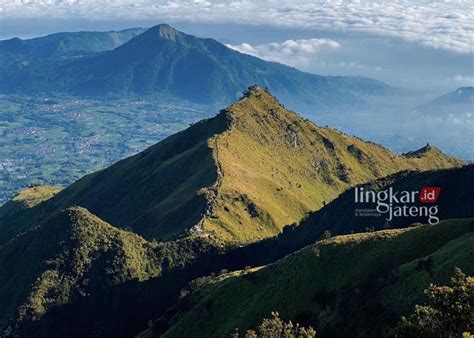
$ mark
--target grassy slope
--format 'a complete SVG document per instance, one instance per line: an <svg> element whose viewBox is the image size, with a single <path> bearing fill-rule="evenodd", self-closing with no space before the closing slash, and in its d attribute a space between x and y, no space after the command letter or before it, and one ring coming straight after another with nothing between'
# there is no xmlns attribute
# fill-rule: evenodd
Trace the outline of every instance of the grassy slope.
<svg viewBox="0 0 474 338"><path fill-rule="evenodd" d="M41 226L17 237L0 248L0 298L2 305L0 316L0 327L4 327L8 319L14 319L10 328L14 330L17 324L37 319L52 308L65 304L80 296L133 279L144 280L161 273L160 261L156 254L154 246L137 235L116 229L82 208L73 207L54 216Z"/></svg>
<svg viewBox="0 0 474 338"><path fill-rule="evenodd" d="M223 133L215 136L210 142L220 169L220 178L216 186L216 192L213 202L211 216L204 221L204 230L221 239L232 242L249 242L278 234L284 225L299 221L307 212L317 210L351 185L367 181L407 169L418 169L443 168L460 165L461 162L442 153L434 147L419 152L417 156L398 156L392 152L378 145L345 135L333 129L319 127L284 108L277 100L262 89L257 88L252 90L242 99L223 112L228 115L231 122L230 128Z"/></svg>
<svg viewBox="0 0 474 338"><path fill-rule="evenodd" d="M174 324L163 337L225 337L236 327L243 329L255 326L259 319L276 310L285 318L316 326L320 337L348 334L353 337L355 331L361 336L379 336L399 319L400 314L407 311L414 302L420 299L422 289L430 282L446 281L453 266L459 266L470 274L474 273L474 265L472 261L474 238L474 220L448 220L438 225L342 236L319 242L255 272L238 276L232 274L226 279L211 283L183 303L183 310L173 320ZM420 269L419 261L432 257L433 266L428 272Z"/></svg>
<svg viewBox="0 0 474 338"><path fill-rule="evenodd" d="M296 226L287 226L278 236L266 239L241 248L236 248L232 253L233 261L240 261L245 260L250 266L267 264L318 240L326 229L334 235L348 234L352 232L366 232L367 228L380 230L387 226L394 228L401 228L406 227L415 222L424 223L428 222L428 216L395 218L387 225L385 217L361 217L356 215L354 210L361 207L355 204L354 195L354 187L347 190L321 209L308 215ZM366 190L380 191L392 187L394 191L407 191L418 190L422 187L436 186L442 189L437 201L439 219L468 218L474 217L474 211L472 207L474 203L474 165L466 165L465 167L421 172L402 172L367 183L363 184ZM369 203L362 206L369 209L376 208L374 204ZM418 202L414 205L422 206Z"/></svg>
<svg viewBox="0 0 474 338"><path fill-rule="evenodd" d="M212 158L212 151L208 146L208 139L215 133L222 131L227 124L223 116L202 121L184 131L174 135L136 155L118 162L110 167L84 177L62 191L45 203L13 219L0 219L0 242L7 240L32 225L33 221L46 217L52 213L75 205L79 205L86 208L96 215L115 226L128 229L148 238L168 239L197 223L206 205L206 199L201 190L212 185L217 177L215 164Z"/></svg>
<svg viewBox="0 0 474 338"><path fill-rule="evenodd" d="M134 156L121 161L106 169L86 176L62 191L45 203L13 219L0 217L0 244L50 214L74 205L80 205L111 224L137 233L148 239L168 240L184 235L192 228L194 233L230 243L247 243L278 234L284 225L298 222L307 212L316 210L352 185L406 169L425 169L457 166L462 163L432 148L415 156L399 156L380 146L345 135L333 129L321 128L282 107L276 99L260 88L251 88L244 97L212 119L204 120Z"/></svg>
<svg viewBox="0 0 474 338"><path fill-rule="evenodd" d="M21 191L5 204L0 207L0 219L6 217L6 216L11 217L17 212L26 209L31 208L49 199L58 193L62 188L53 186L35 186L30 188L24 189Z"/></svg>

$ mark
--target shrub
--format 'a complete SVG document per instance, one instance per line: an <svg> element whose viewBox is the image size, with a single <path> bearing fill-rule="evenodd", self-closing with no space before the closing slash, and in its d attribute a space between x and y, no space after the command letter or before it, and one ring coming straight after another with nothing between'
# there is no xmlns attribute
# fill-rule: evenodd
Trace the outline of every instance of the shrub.
<svg viewBox="0 0 474 338"><path fill-rule="evenodd" d="M314 338L316 335L316 331L311 327L306 328L298 326L300 324L294 324L290 321L285 323L279 316L278 312L271 312L271 318L264 318L261 323L256 330L247 330L244 337L247 338ZM230 336L234 338L239 338L240 336L238 329L234 329L236 330Z"/></svg>
<svg viewBox="0 0 474 338"><path fill-rule="evenodd" d="M407 318L403 317L395 331L395 337L469 337L474 331L474 278L466 276L459 268L455 268L451 280L451 286L441 286L431 285L425 290L426 304L422 305L416 305L414 312Z"/></svg>

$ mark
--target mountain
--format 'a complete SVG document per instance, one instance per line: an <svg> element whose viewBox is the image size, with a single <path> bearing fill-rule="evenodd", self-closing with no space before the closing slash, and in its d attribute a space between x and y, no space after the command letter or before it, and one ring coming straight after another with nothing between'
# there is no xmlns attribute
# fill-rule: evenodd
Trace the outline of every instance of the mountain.
<svg viewBox="0 0 474 338"><path fill-rule="evenodd" d="M35 60L75 58L91 54L111 50L127 42L134 37L144 32L145 28L132 28L119 31L99 32L69 32L52 34L42 37L27 39L14 38L0 41L0 62L13 61L30 62Z"/></svg>
<svg viewBox="0 0 474 338"><path fill-rule="evenodd" d="M320 231L330 228L335 233L363 229L364 219L351 220L352 209L345 191L356 184L378 179L367 185L383 188L382 177L406 169L424 170L459 166L463 163L430 146L411 154L399 156L378 145L348 136L334 129L319 127L287 110L265 90L251 86L242 98L212 118L197 123L136 155L83 178L66 188L33 187L21 193L0 209L0 335L10 337L131 337L146 329L148 323L159 318L169 319L176 311L177 302L190 281L225 270L236 270L271 263L313 242ZM439 184L428 177L451 177L452 192L448 193L442 185L444 202L458 205L459 213L442 214L451 217L472 217L469 172L473 167L454 168L448 176L445 170L421 172L426 178L418 181ZM424 246L408 241L404 251L413 244L424 251L465 232L454 227L442 236L438 234ZM154 327L166 331L174 322L159 320ZM417 175L403 173L386 178L387 182L398 182L398 178ZM388 264L395 252L382 259Z"/></svg>
<svg viewBox="0 0 474 338"><path fill-rule="evenodd" d="M284 227L283 231L277 236L263 240L241 248L237 248L229 253L229 260L252 266L264 265L277 260L318 240L327 232L333 235L356 233L393 228L404 228L416 222L421 223L429 223L430 216L425 214L403 217L396 217L387 222L387 214L376 217L361 216L356 213L357 209L375 210L377 206L374 202L359 204L355 202L355 189L378 192L391 189L398 194L403 191L418 192L424 187L440 187L440 193L436 204L424 204L417 200L413 203L404 203L408 206L420 207L425 206L436 207L436 216L441 220L474 217L472 206L474 202L474 164L459 168L428 171L424 172L412 171L404 171L350 188L342 193L332 201L319 210L309 213L300 222ZM405 204L395 203L395 206Z"/></svg>
<svg viewBox="0 0 474 338"><path fill-rule="evenodd" d="M0 298L2 309L0 316L0 336L19 336L23 337L60 335L71 336L67 332L68 324L65 315L69 304L81 299L97 296L116 286L129 282L139 283L161 274L163 269L163 247L146 241L133 233L122 231L104 222L83 208L73 207L53 215L39 226L17 237L0 248ZM88 336L90 332L85 333L80 330L91 330L90 326L80 324L76 319L74 326L76 336ZM63 313L59 322L56 317L58 309ZM110 313L114 313L113 304L108 304ZM47 320L51 317L56 319L52 321ZM96 333L101 331L96 327Z"/></svg>
<svg viewBox="0 0 474 338"><path fill-rule="evenodd" d="M233 101L251 84L267 87L284 101L310 104L316 107L352 107L365 105L364 97L383 95L394 92L394 88L372 79L360 77L320 76L302 72L290 67L272 62L267 62L252 56L240 53L212 39L204 39L180 32L168 25L162 24L153 27L113 50L95 56L66 61L37 62L28 64L20 63L12 65L0 72L0 79L8 79L8 86L5 81L0 81L0 91L6 93L20 92L27 93L62 93L93 96L116 95L171 95L197 102L210 103L227 103Z"/></svg>
<svg viewBox="0 0 474 338"><path fill-rule="evenodd" d="M12 332L22 337L30 337L33 331L37 337L88 337L93 331L98 336L128 337L144 328L149 319L162 318L153 325L157 331L176 326L172 318L177 310L184 311L196 303L185 298L169 310L164 311L176 302L181 289L192 279L226 269L234 270L259 265L267 258L266 264L313 243L319 236L321 229L328 229L327 224L336 224L330 231L337 233L362 231L367 218L348 217L353 207L347 203L354 191L348 191L304 221L296 229L304 229L297 237L286 231L279 238L225 251L216 249L212 243L183 240L161 243L151 243L132 233L116 229L82 208L73 207L49 217L35 228L0 246L0 290L0 300L6 312L0 322L2 326L8 318ZM359 262L355 269L365 266L370 282L382 263L391 267L393 257L400 257L404 252L412 257L422 257L418 250L430 250L442 241L446 243L459 237L459 245L452 245L433 256L438 278L427 274L420 285L416 284L417 294L428 282L439 280L438 276L447 276L452 265L460 265L467 272L471 271L468 258L472 253L472 236L464 243L460 234L469 229L472 234L473 221L443 221L439 226L425 226L415 237L416 241L399 239L394 249L387 239L417 228L404 229L339 237L348 244L341 249L340 260L349 258ZM421 185L441 185L440 204L440 217L472 217L473 192L471 183L474 173L474 166L436 171L403 173L365 184L382 190L399 181L398 187L416 189ZM284 270L289 266L285 265L279 271L292 281L301 281L298 276L307 276L304 271L314 271L303 261L293 265L302 271ZM404 281L418 278L402 275L403 279L397 278L398 271L390 288L406 287ZM415 260L409 264L419 270L430 257ZM363 246L355 252L354 247L362 237L374 245ZM345 273L345 269L335 268L327 280ZM383 253L374 266L365 261L378 256L378 251ZM295 284L291 292L305 292L307 279L300 290ZM261 315L250 311L245 318L259 319ZM238 271L218 278L237 277L241 275ZM274 279L275 283L264 282L271 288L279 283L281 279ZM322 269L327 270L334 259L330 258ZM180 330L192 329L192 326L179 324ZM218 329L234 328L229 325L217 324ZM274 304L275 298L268 296L267 304ZM340 299L351 298L351 294L342 294ZM391 301L396 300L396 293L391 293ZM287 262L297 254L283 258ZM347 275L344 280L350 281L354 276ZM271 256L277 250L282 256ZM255 284L255 290L260 290L260 284ZM53 296L41 297L46 292ZM281 248L289 249L285 254ZM345 229L338 230L338 224ZM419 244L428 239L427 244ZM344 238L355 238L348 241Z"/></svg>
<svg viewBox="0 0 474 338"><path fill-rule="evenodd" d="M403 315L409 313L414 305L423 299L423 290L431 283L446 283L454 267L459 267L472 276L474 272L473 258L474 252L474 219L444 221L436 225L417 226L401 230L387 230L376 232L339 236L318 242L288 256L274 264L250 270L233 272L212 278L178 302L168 320L164 317L154 323L153 327L139 337L227 337L237 328L242 332L255 326L263 318L267 318L272 311L278 311L283 319L314 327L318 337L386 337L390 328L394 327Z"/></svg>
<svg viewBox="0 0 474 338"><path fill-rule="evenodd" d="M451 114L460 115L466 113L472 114L474 111L474 87L461 87L454 91L443 95L436 98L418 108L418 110L431 114Z"/></svg>
<svg viewBox="0 0 474 338"><path fill-rule="evenodd" d="M223 110L213 118L201 121L140 153L117 163L108 168L86 176L35 208L30 208L17 217L0 217L0 244L33 226L45 216L76 205L83 207L110 224L136 233L148 239L167 240L189 236L196 236L230 244L247 243L277 235L285 225L299 221L309 212L320 208L350 186L409 169L425 170L460 166L462 162L446 155L433 147L417 156L399 156L378 145L351 137L331 128L322 128L286 109L266 91L258 87L251 87L240 100Z"/></svg>

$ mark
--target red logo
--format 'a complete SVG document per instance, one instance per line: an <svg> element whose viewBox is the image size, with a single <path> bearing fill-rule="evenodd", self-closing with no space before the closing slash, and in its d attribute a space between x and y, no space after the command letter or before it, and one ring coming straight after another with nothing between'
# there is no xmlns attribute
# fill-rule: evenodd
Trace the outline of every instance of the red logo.
<svg viewBox="0 0 474 338"><path fill-rule="evenodd" d="M422 203L436 203L441 189L440 187L424 187L420 189L419 197L419 201Z"/></svg>

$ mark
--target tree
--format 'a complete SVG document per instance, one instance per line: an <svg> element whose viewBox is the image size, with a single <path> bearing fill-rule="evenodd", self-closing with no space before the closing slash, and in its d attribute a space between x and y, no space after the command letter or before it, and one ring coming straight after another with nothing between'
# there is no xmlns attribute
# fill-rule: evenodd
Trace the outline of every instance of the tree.
<svg viewBox="0 0 474 338"><path fill-rule="evenodd" d="M395 337L469 337L474 331L474 278L465 275L459 268L455 268L451 280L451 286L441 286L431 285L424 291L426 298L426 304L422 305L416 305L414 312L407 318L403 317L395 332Z"/></svg>
<svg viewBox="0 0 474 338"><path fill-rule="evenodd" d="M247 330L245 334L245 338L314 338L316 335L316 331L311 327L306 328L298 326L300 324L294 324L290 321L285 323L279 316L279 312L272 312L270 318L264 318L261 323L256 330ZM238 330L236 329L230 336L234 338L239 338Z"/></svg>

